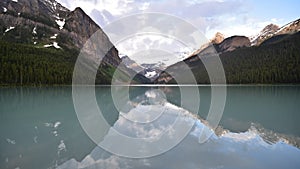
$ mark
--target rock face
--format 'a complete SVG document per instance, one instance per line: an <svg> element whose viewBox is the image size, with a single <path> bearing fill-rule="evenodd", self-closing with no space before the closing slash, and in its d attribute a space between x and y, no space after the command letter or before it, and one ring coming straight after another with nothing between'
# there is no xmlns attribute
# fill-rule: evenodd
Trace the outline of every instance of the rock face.
<svg viewBox="0 0 300 169"><path fill-rule="evenodd" d="M133 60L129 58L129 57L125 55L126 56L122 56L121 59L123 64L127 67L133 70L138 73L144 70L144 68L142 67Z"/></svg>
<svg viewBox="0 0 300 169"><path fill-rule="evenodd" d="M244 36L234 36L227 38L223 41L220 44L216 45L216 48L219 53L229 52L239 48L248 47L252 46L251 45L249 38Z"/></svg>
<svg viewBox="0 0 300 169"><path fill-rule="evenodd" d="M211 41L211 43L215 44L219 44L225 39L223 34L222 34L219 32L218 31L215 35L215 36Z"/></svg>
<svg viewBox="0 0 300 169"><path fill-rule="evenodd" d="M252 46L251 45L249 38L244 36L233 36L222 40L222 34L219 34L217 33L215 38L211 40L211 44L207 44L203 45L200 49L196 50L191 56L196 55L203 55L212 54L217 53L215 52L222 54L220 53L230 52L235 50L239 48L248 47ZM219 42L221 43L216 43Z"/></svg>
<svg viewBox="0 0 300 169"><path fill-rule="evenodd" d="M86 42L96 31L100 31L102 34L100 47L113 46L109 40L109 39L101 29L81 8L77 8L73 11L70 11L58 3L54 0L20 0L16 1L8 0L1 0L0 7L6 10L0 11L0 38L5 41L18 43L29 44L39 47L53 47L68 50L80 50ZM116 67L121 61L118 55L118 50L114 47L109 50L109 51L104 61Z"/></svg>

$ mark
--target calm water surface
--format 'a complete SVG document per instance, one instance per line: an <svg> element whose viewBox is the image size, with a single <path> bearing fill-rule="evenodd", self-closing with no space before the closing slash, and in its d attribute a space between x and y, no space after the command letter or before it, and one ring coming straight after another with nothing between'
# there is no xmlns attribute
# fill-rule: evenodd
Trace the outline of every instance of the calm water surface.
<svg viewBox="0 0 300 169"><path fill-rule="evenodd" d="M109 153L98 147L84 132L77 118L73 104L71 87L43 87L39 88L29 87L0 87L0 168L25 169L62 168L98 168L102 169L121 168L135 168L139 169L146 168L196 169L203 168L300 168L300 103L300 86L228 86L225 110L218 129L206 143L202 144L198 143L199 129L209 128L193 115L195 125L185 139L177 146L166 153L155 157L143 159L133 159L120 157ZM157 88L145 87L130 87L130 93L131 107L121 116L113 101L110 87L96 87L97 102L105 118L113 128L127 135L135 137L137 132L132 129L130 123L124 122L124 116L134 116L138 118L144 118L143 114L139 114L135 112L143 112L147 106L163 106L175 111L179 109L189 109L180 105L181 97L179 87L163 87L158 91L163 91L166 98L165 102L157 101ZM200 94L200 108L196 113L205 120L210 104L211 94L209 86L198 86ZM160 126L165 125L165 121L158 121ZM138 134L150 135L145 128L144 133ZM110 129L104 132L110 135Z"/></svg>

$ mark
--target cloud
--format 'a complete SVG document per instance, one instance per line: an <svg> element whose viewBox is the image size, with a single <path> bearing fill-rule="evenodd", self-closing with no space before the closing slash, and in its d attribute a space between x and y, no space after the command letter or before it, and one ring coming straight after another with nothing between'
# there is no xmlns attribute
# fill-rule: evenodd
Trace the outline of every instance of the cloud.
<svg viewBox="0 0 300 169"><path fill-rule="evenodd" d="M164 64L170 65L175 63L181 60L183 58L177 58L175 54L177 50L181 50L185 49L185 53L186 52L188 51L187 47L181 46L183 45L174 40L167 37L162 36L160 35L147 34L143 35L140 35L131 37L120 43L116 44L116 46L121 53L125 53L133 59L138 63L140 64L147 63L155 63L162 60L161 59L161 58L168 59L168 61ZM191 48L190 51L191 53Z"/></svg>
<svg viewBox="0 0 300 169"><path fill-rule="evenodd" d="M83 0L72 1L70 0L58 0L64 5L65 5L72 10L77 6L82 7L86 12L92 16L100 26L104 26L109 23L109 22L105 21L105 17L101 17L99 12L105 11L106 15L112 15L109 20L110 22L123 17L124 16L142 12L159 12L174 15L181 18L186 20L194 25L204 33L217 27L220 25L225 25L222 20L216 18L226 15L229 15L230 18L241 15L245 10L247 4L245 1L237 0L146 0L113 0L115 1L107 0L89 0L91 1ZM98 13L99 17L96 17L95 10L99 11ZM92 13L93 9L95 11Z"/></svg>
<svg viewBox="0 0 300 169"><path fill-rule="evenodd" d="M221 16L215 19L218 24L217 24L212 28L207 30L206 32L206 36L208 37L212 37L214 36L216 32L220 32L224 34L226 38L227 37L235 35L242 35L250 37L255 35L259 33L264 27L272 23L280 26L284 24L284 20L282 19L276 18L272 18L268 20L262 20L254 18L252 18L247 15L242 15L240 16L233 17L225 16ZM223 21L225 22L220 22Z"/></svg>
<svg viewBox="0 0 300 169"><path fill-rule="evenodd" d="M259 18L254 17L252 12L254 7L252 1L246 0L112 0L57 0L60 2L71 10L78 6L84 9L102 28L117 20L129 15L146 12L157 12L172 15L180 18L195 26L197 29L205 35L206 39L210 39L214 36L216 32L221 32L227 37L235 35L240 35L251 36L255 35L267 25L271 23L283 25L283 20L279 18L263 19L263 17ZM137 62L144 61L144 63L150 63L158 62L163 57L150 57L150 60L143 59L144 56L138 56L143 51L150 49L164 49L169 52L167 60L174 61L166 64L168 65L179 61L173 53L178 53L186 46L179 46L175 43L171 43L170 40L162 37L158 38L154 35L149 35L147 36L138 36L127 39L126 42L117 44L114 43L114 37L110 37L113 43L116 45L120 52L134 58ZM188 33L193 34L181 25L173 25L173 28L170 27L171 23L167 21L161 22L155 21L160 24L159 27L164 34L172 33L173 30L169 30L177 27L181 29L181 32L186 33L186 38L191 38L189 41L194 41ZM125 34L137 27L146 32L147 28L143 28L143 22L139 25L129 22L111 29L118 29L113 32L119 32L119 34ZM201 46L202 42L193 42L188 46L193 50ZM204 37L198 36L199 40ZM103 30L108 34L107 30Z"/></svg>

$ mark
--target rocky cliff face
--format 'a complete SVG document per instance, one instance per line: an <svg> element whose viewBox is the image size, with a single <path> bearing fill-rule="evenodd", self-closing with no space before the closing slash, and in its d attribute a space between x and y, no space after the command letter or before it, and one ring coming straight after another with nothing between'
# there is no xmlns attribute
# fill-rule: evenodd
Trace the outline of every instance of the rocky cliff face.
<svg viewBox="0 0 300 169"><path fill-rule="evenodd" d="M211 43L215 44L219 44L225 39L223 34L219 32L218 31L213 39L211 39Z"/></svg>
<svg viewBox="0 0 300 169"><path fill-rule="evenodd" d="M80 50L88 39L92 35L98 30L102 32L103 36L99 47L113 46L106 35L101 29L81 8L77 8L73 11L70 11L58 3L54 0L20 0L16 1L8 0L1 0L0 5L0 10L3 9L0 13L0 39L5 41L12 42L35 45L37 47L52 47L63 50ZM121 61L119 57L117 49L113 47L104 59L104 61L116 67Z"/></svg>
<svg viewBox="0 0 300 169"><path fill-rule="evenodd" d="M221 44L216 45L216 48L219 53L229 52L239 48L248 47L252 46L251 45L250 41L247 37L243 36L233 36L228 38L227 38L220 43Z"/></svg>
<svg viewBox="0 0 300 169"><path fill-rule="evenodd" d="M143 70L145 69L142 67L133 60L129 58L129 57L125 55L126 56L123 56L121 57L122 61L123 64L127 67L133 70L138 73L142 71Z"/></svg>
<svg viewBox="0 0 300 169"><path fill-rule="evenodd" d="M215 37L211 41L211 43L204 44L203 46L194 52L191 56L198 55L204 55L218 53L223 53L233 51L239 48L248 47L252 46L251 45L249 38L244 36L234 36L224 39L224 37L221 33L217 33Z"/></svg>

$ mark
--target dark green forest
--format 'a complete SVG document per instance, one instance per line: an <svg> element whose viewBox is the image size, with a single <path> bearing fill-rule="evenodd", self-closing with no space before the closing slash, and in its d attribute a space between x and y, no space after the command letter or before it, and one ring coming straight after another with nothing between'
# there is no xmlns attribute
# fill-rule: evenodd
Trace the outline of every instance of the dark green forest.
<svg viewBox="0 0 300 169"><path fill-rule="evenodd" d="M72 78L73 70L79 51L77 50L65 50L50 48L36 47L31 45L27 45L15 43L11 43L0 41L0 84L3 85L55 85L72 84ZM99 69L97 76L96 84L110 84L112 75L114 72L114 68L109 65L102 65Z"/></svg>
<svg viewBox="0 0 300 169"><path fill-rule="evenodd" d="M227 84L264 84L287 83L300 83L300 33L280 38L272 39L262 45L245 48L241 48L231 52L227 52L220 55L221 60L223 64L226 75ZM73 50L37 47L36 46L0 41L0 85L56 85L71 84L74 65L79 52L78 50ZM204 66L199 59L191 62L190 60L198 56L194 56L184 61L189 65L199 84L210 84L209 79ZM114 67L108 64L102 64L99 68L96 80L96 84L110 84L112 75L115 71ZM173 80L168 83L176 83ZM162 73L161 77L166 76ZM172 66L167 69L171 70Z"/></svg>
<svg viewBox="0 0 300 169"><path fill-rule="evenodd" d="M282 36L281 38L275 37L268 42L259 46L255 46L246 48L241 48L231 52L224 53L219 56L222 62L225 71L227 84L270 84L293 83L300 83L300 32L292 35ZM197 58L199 56L192 56L184 61L191 69L196 78L198 84L209 84L210 82L205 68L201 60ZM179 66L180 62L168 68L172 73L172 70ZM168 73L163 73L160 77L167 77ZM176 83L173 79L167 83Z"/></svg>
<svg viewBox="0 0 300 169"><path fill-rule="evenodd" d="M292 36L271 44L258 46L259 47L244 48L231 52L222 54L220 57L224 67L226 75L227 83L241 84L248 83L264 84L283 83L300 83L300 35L299 33Z"/></svg>

